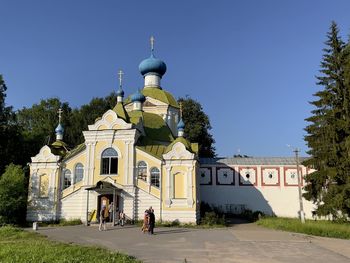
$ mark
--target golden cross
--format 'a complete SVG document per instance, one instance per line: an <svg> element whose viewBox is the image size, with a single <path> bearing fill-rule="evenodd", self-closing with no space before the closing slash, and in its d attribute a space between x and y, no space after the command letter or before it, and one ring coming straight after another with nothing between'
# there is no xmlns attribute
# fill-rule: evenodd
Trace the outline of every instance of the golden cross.
<svg viewBox="0 0 350 263"><path fill-rule="evenodd" d="M182 118L182 117L183 103L181 102L179 103L180 109L180 118Z"/></svg>
<svg viewBox="0 0 350 263"><path fill-rule="evenodd" d="M62 115L60 115L64 112L63 111L60 107L57 112L58 114L59 119L59 123L61 123L61 119Z"/></svg>
<svg viewBox="0 0 350 263"><path fill-rule="evenodd" d="M155 39L152 35L150 38L151 47L151 51L154 51L154 45Z"/></svg>
<svg viewBox="0 0 350 263"><path fill-rule="evenodd" d="M121 88L122 84L122 77L124 74L122 70L119 70L118 74L119 76L119 85Z"/></svg>

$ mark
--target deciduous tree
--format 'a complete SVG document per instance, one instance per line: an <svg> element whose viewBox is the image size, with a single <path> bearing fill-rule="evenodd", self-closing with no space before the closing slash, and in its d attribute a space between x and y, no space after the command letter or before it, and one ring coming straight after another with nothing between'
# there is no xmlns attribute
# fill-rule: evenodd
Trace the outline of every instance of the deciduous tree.
<svg viewBox="0 0 350 263"><path fill-rule="evenodd" d="M185 98L179 98L178 102L182 104L183 110L182 118L185 124L185 137L192 142L197 142L199 145L199 157L215 157L215 149L214 145L215 141L213 137L210 133L211 127L209 118L202 108L201 104L193 99L187 97Z"/></svg>

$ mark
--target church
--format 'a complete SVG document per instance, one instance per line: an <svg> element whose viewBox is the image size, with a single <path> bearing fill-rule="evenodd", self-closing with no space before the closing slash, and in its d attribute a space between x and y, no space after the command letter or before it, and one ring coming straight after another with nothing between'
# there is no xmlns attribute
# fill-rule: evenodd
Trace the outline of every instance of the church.
<svg viewBox="0 0 350 263"><path fill-rule="evenodd" d="M157 220L197 223L200 218L200 203L205 202L226 213L240 213L247 209L277 216L298 217L299 210L298 187L298 175L304 176L313 170L297 164L295 157L266 157L198 158L198 143L188 141L184 136L185 124L182 119L182 109L173 95L161 86L161 80L167 69L165 62L155 57L152 37L151 40L151 55L140 63L139 70L144 80L144 87L125 99L122 87L122 74L119 70L119 85L115 107L107 111L83 132L85 142L69 151L63 139L64 128L61 122L61 110L59 110L58 125L56 129L56 142L42 147L37 155L31 158L27 214L27 221L47 221L63 219L79 219L86 223L95 220L103 206L114 212L123 210L128 220L143 219L144 211L152 205ZM310 219L314 208L311 202L303 200L305 216ZM305 183L302 179L301 186Z"/></svg>

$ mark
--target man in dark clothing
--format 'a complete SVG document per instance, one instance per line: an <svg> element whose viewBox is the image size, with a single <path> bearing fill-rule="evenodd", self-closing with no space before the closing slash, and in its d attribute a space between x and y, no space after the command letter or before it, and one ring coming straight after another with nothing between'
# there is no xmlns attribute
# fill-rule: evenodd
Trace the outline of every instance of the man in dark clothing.
<svg viewBox="0 0 350 263"><path fill-rule="evenodd" d="M148 213L149 213L149 234L153 234L154 232L155 222L155 218L154 211L151 206Z"/></svg>

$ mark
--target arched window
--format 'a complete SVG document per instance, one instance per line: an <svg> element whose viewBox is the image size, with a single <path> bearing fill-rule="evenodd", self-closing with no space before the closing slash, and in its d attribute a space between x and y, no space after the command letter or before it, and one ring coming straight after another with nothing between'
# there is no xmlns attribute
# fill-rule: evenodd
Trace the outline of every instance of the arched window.
<svg viewBox="0 0 350 263"><path fill-rule="evenodd" d="M160 172L158 168L155 167L151 169L151 185L157 187L161 186L160 185Z"/></svg>
<svg viewBox="0 0 350 263"><path fill-rule="evenodd" d="M66 171L65 169L64 176L64 189L65 189L71 186L71 172L68 168Z"/></svg>
<svg viewBox="0 0 350 263"><path fill-rule="evenodd" d="M77 183L83 180L84 172L84 166L80 163L79 163L75 166L74 177L74 183Z"/></svg>
<svg viewBox="0 0 350 263"><path fill-rule="evenodd" d="M101 169L101 174L109 175L110 174L117 174L118 172L118 155L116 151L112 148L108 148L104 150L102 154Z"/></svg>
<svg viewBox="0 0 350 263"><path fill-rule="evenodd" d="M138 179L141 179L145 181L147 180L147 165L144 161L140 161L138 164L137 169L138 175Z"/></svg>

